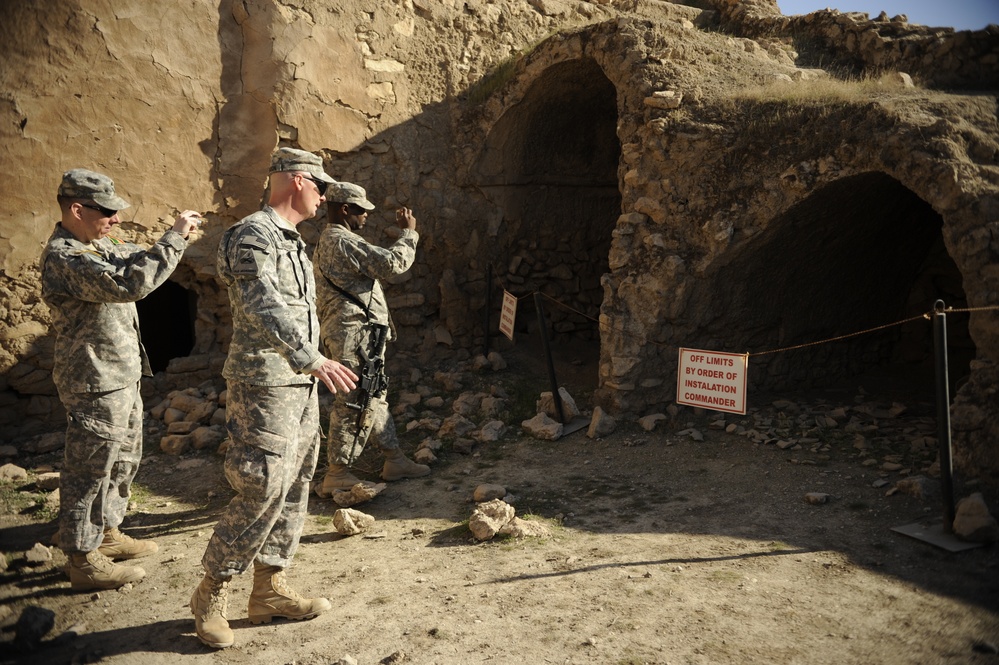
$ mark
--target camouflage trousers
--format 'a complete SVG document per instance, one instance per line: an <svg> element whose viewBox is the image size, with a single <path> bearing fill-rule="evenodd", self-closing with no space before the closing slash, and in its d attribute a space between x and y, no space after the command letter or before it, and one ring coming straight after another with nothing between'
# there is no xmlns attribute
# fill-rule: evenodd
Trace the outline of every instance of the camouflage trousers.
<svg viewBox="0 0 999 665"><path fill-rule="evenodd" d="M347 393L338 392L335 396L330 411L327 445L327 460L330 465L348 466L360 456L364 449L368 439L373 439L381 450L398 449L399 445L395 424L390 414L387 400L383 398L371 400L371 425L367 432L357 436L358 410L347 407L348 403L359 404L363 397L363 392L358 389ZM327 347L331 356L350 368L356 373L360 374L362 359L356 351L351 352L327 341ZM357 348L357 336L351 335L348 343L353 342L353 349Z"/></svg>
<svg viewBox="0 0 999 665"><path fill-rule="evenodd" d="M59 547L66 552L89 552L98 548L102 541L105 529L118 527L122 522L127 510L132 482L136 474L142 453L142 400L137 382L134 386L111 391L94 393L60 393L60 399L67 413L67 426L63 468L60 475Z"/></svg>
<svg viewBox="0 0 999 665"><path fill-rule="evenodd" d="M226 478L236 493L215 528L202 560L203 567L212 577L223 578L242 573L254 562L285 568L289 566L298 547L308 505L309 487L317 463L320 439L317 383L283 386L259 386L229 380L227 404L227 427L230 438L224 465Z"/></svg>

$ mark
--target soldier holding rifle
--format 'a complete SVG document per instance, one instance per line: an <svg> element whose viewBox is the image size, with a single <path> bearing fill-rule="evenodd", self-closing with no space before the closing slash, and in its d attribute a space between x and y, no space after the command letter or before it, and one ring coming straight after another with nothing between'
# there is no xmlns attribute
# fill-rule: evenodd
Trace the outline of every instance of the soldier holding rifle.
<svg viewBox="0 0 999 665"><path fill-rule="evenodd" d="M386 399L387 380L384 374L385 343L392 338L390 316L380 280L404 273L413 263L419 236L416 230L416 219L411 210L404 207L396 211L395 223L403 232L389 248L382 248L368 243L357 232L365 225L368 212L376 207L367 199L365 190L354 183L332 183L327 193L329 224L322 234L314 255L318 308L322 336L328 353L356 371L360 377L358 389L348 394L337 394L331 410L328 440L328 470L317 493L327 497L335 490L347 490L361 481L351 473L350 466L362 452L368 439L373 437L385 458L380 477L387 481L424 476L430 473L429 467L412 461L402 453Z"/></svg>

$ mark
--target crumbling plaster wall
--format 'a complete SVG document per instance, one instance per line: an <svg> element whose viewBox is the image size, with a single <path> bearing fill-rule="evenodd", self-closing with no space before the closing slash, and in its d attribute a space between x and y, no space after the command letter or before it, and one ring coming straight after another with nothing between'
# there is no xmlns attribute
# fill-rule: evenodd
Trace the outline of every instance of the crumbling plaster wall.
<svg viewBox="0 0 999 665"><path fill-rule="evenodd" d="M51 379L52 339L46 334L50 316L39 297L36 261L56 219L55 193L63 170L84 165L115 176L121 193L133 203L121 232L122 237L149 244L167 227L164 221L179 208L212 209L216 188L209 175L215 150L211 143L220 75L217 38L218 12L212 5L195 0L178 2L155 10L143 2L6 2L0 29L4 64L0 71L0 151L4 176L0 189L5 204L0 212L0 357L0 426L57 419L59 409Z"/></svg>

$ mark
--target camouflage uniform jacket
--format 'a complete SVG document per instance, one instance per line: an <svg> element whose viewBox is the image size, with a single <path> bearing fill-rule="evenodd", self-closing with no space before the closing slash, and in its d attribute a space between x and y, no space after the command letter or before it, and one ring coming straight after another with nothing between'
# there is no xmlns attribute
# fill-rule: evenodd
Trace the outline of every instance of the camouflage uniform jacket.
<svg viewBox="0 0 999 665"><path fill-rule="evenodd" d="M53 380L60 392L77 393L110 391L133 385L144 375L152 375L141 341L135 301L142 299L166 281L179 262L188 243L182 235L170 230L148 250L110 238L99 239L90 244L81 242L58 223L40 258L42 297L52 312L55 337Z"/></svg>
<svg viewBox="0 0 999 665"><path fill-rule="evenodd" d="M384 293L379 281L406 272L414 261L419 235L415 230L404 229L401 235L391 247L383 248L370 244L359 235L340 224L329 224L322 233L314 255L316 270L319 315L325 340L335 335L341 337L350 331L360 329L368 320L389 326L390 316ZM356 302L340 293L333 285L350 294Z"/></svg>
<svg viewBox="0 0 999 665"><path fill-rule="evenodd" d="M263 386L280 386L310 383L315 380L310 374L326 361L319 351L319 326L315 306L316 290L312 264L306 252L306 245L297 229L266 205L262 210L248 216L225 231L220 243L217 258L217 275L227 286L233 320L233 332L223 373L225 379Z"/></svg>

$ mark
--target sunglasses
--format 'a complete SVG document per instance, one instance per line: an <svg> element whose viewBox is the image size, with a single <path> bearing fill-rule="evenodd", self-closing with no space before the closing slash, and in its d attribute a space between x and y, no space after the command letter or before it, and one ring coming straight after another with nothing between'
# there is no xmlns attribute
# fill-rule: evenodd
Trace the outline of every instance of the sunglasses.
<svg viewBox="0 0 999 665"><path fill-rule="evenodd" d="M110 218L119 212L96 204L80 203L81 206L93 210L100 212L102 216Z"/></svg>
<svg viewBox="0 0 999 665"><path fill-rule="evenodd" d="M320 196L325 196L327 188L329 183L322 181L316 179L302 173L302 177L306 179L311 181L317 188Z"/></svg>
<svg viewBox="0 0 999 665"><path fill-rule="evenodd" d="M359 216L368 213L369 211L362 207L356 204L348 203L348 210L350 214Z"/></svg>

